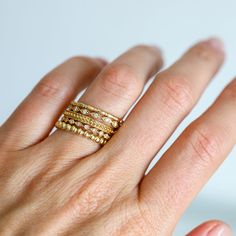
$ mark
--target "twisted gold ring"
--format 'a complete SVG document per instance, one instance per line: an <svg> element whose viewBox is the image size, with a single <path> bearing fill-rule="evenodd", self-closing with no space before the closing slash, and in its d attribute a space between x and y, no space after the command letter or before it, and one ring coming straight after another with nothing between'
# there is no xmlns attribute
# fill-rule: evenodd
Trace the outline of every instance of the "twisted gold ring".
<svg viewBox="0 0 236 236"><path fill-rule="evenodd" d="M72 101L63 113L63 115L60 120L56 122L55 126L59 129L65 130L74 133L82 135L102 145L105 145L115 132L119 129L123 122L123 120L111 114L100 109L84 103L80 102Z"/></svg>

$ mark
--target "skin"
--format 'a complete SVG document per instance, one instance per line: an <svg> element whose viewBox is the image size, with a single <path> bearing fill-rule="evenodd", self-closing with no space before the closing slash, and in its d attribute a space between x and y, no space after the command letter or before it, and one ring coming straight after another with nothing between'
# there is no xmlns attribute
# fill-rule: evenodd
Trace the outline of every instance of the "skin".
<svg viewBox="0 0 236 236"><path fill-rule="evenodd" d="M182 214L199 191L223 161L236 142L236 79L229 84L210 108L201 116L190 124L157 163L151 171L145 175L148 165L180 123L191 110L208 84L224 61L224 52L222 43L217 39L210 39L198 43L191 48L173 65L157 74L156 78L129 114L124 124L108 143L103 147L83 137L61 130L52 131L54 125L66 107L84 88L88 87L80 99L81 101L103 109L119 117L123 117L139 97L146 82L160 70L162 64L161 51L154 47L143 45L134 47L109 64L99 58L76 57L66 61L44 77L0 128L0 235L58 235L101 236L112 235L116 236L171 235ZM220 221L212 220L199 226L187 235L194 236L232 235L229 226Z"/></svg>

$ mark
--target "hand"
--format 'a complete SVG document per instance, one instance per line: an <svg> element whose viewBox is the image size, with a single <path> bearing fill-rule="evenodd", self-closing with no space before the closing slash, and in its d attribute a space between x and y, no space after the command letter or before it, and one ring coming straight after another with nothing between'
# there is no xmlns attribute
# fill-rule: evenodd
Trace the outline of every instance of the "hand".
<svg viewBox="0 0 236 236"><path fill-rule="evenodd" d="M179 124L190 111L211 79L222 64L224 57L223 46L219 40L213 39L198 43L186 52L173 66L159 73L145 94L135 106L123 125L105 146L101 147L83 136L62 130L58 130L49 135L55 123L69 103L80 91L89 85L89 87L79 100L105 110L122 118L138 98L147 80L157 73L162 64L161 53L157 48L146 46L138 46L131 49L110 64L98 59L79 57L70 59L45 76L4 124L0 129L0 148L1 152L0 167L0 235L81 235L86 236L137 235L171 235L180 217L195 196L225 158L235 144L236 132L236 80L227 86L214 104L185 130L147 175L144 175L150 162ZM218 221L210 221L195 229L190 235L231 235L228 226Z"/></svg>

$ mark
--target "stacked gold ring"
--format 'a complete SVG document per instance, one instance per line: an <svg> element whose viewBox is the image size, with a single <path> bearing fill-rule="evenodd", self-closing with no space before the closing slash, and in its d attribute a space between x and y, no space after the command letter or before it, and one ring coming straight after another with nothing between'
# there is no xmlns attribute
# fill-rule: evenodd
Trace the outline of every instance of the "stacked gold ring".
<svg viewBox="0 0 236 236"><path fill-rule="evenodd" d="M118 129L119 129L123 122L123 120L111 114L100 109L84 103L80 102L72 101L65 111L64 110L63 115L59 121L54 125L58 128L78 134L82 135L102 145L106 144L107 142Z"/></svg>

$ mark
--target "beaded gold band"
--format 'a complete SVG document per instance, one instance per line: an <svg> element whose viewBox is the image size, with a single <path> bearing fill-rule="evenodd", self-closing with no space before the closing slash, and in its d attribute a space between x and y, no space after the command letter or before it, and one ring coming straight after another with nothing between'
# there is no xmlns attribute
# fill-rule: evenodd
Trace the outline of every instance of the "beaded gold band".
<svg viewBox="0 0 236 236"><path fill-rule="evenodd" d="M90 111L96 112L102 115L106 116L110 118L118 121L122 121L121 119L117 117L102 110L94 107L90 105L85 104L81 102L77 102L73 101L72 103L71 101L71 105L73 105L81 108L88 109Z"/></svg>
<svg viewBox="0 0 236 236"><path fill-rule="evenodd" d="M91 133L90 132L85 130L82 128L77 128L77 127L66 123L61 121L57 121L57 123L55 125L57 128L72 132L78 134L85 136L87 138L91 139L93 141L102 145L105 145L109 139L105 139L102 137L100 137Z"/></svg>
<svg viewBox="0 0 236 236"><path fill-rule="evenodd" d="M111 114L100 109L84 103L72 101L64 112L62 118L54 125L58 128L78 134L82 135L102 145L106 144L106 143L119 128L123 124L123 120Z"/></svg>

